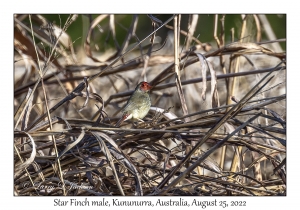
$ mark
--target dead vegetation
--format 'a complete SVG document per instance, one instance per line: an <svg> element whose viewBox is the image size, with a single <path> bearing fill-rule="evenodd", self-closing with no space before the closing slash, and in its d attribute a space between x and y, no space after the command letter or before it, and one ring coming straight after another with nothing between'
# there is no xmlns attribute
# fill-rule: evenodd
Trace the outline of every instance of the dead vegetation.
<svg viewBox="0 0 300 210"><path fill-rule="evenodd" d="M270 34L266 27L269 23L264 15L241 15L241 27L238 34L232 30L231 43L225 42L226 15L215 15L214 30L207 33L214 34L215 43L204 43L194 34L198 26L198 18L202 15L189 15L188 28L182 28L181 15L170 15L166 21L159 20L160 16L148 15L152 32L146 37L138 37L137 32L140 26L138 15L131 15L132 19L131 25L126 27L117 24L116 15L98 15L90 21L86 35L82 38L85 42L77 48L73 47L73 41L68 33L68 27L77 22L80 15L70 15L65 23L54 24L42 15L15 15L14 20L15 77L14 86L14 191L15 195L192 195L286 195L286 189L286 88L286 72L285 53L278 44L286 39L261 40L262 33ZM138 83L143 80L147 81L154 87L151 93L152 106L143 123L133 125L129 122L124 123L119 129L114 126L120 116L119 112ZM113 42L115 47L102 52L97 47L103 43L96 43L96 29L104 31ZM157 36L158 31L167 28L171 31L164 37ZM120 45L116 34L120 26L124 35Z"/></svg>

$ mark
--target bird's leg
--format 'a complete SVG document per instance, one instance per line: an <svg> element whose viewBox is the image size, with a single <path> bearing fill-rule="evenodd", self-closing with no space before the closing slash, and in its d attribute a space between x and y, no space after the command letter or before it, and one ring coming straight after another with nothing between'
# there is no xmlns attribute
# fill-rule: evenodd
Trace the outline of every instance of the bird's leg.
<svg viewBox="0 0 300 210"><path fill-rule="evenodd" d="M134 121L132 121L132 124L133 128L137 128L138 126L138 124Z"/></svg>
<svg viewBox="0 0 300 210"><path fill-rule="evenodd" d="M132 124L134 128L138 128L139 126L139 122L143 122L141 123L145 122L141 119L137 118L136 117L133 121L132 119Z"/></svg>
<svg viewBox="0 0 300 210"><path fill-rule="evenodd" d="M145 122L141 119L137 118L138 121L143 122Z"/></svg>

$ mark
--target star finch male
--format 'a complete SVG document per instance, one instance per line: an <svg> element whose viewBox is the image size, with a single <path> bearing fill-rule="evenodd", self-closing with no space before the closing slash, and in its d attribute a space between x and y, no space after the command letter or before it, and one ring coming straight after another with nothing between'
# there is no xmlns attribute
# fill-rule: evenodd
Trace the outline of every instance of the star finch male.
<svg viewBox="0 0 300 210"><path fill-rule="evenodd" d="M149 83L143 81L143 82L139 83L135 89L133 93L127 102L127 103L123 110L122 109L123 114L120 120L116 123L116 127L119 127L121 124L123 122L130 119L133 119L133 121L142 121L142 120L147 114L150 108L151 104L149 93L149 92L152 87Z"/></svg>

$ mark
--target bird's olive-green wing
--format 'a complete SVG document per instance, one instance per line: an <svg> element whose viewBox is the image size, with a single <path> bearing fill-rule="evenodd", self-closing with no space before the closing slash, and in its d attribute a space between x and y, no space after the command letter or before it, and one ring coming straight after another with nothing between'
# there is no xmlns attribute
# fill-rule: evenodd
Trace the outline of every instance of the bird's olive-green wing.
<svg viewBox="0 0 300 210"><path fill-rule="evenodd" d="M126 112L139 109L145 106L144 102L145 103L147 103L149 100L149 96L143 94L139 94L135 96L131 96L123 110L123 112Z"/></svg>

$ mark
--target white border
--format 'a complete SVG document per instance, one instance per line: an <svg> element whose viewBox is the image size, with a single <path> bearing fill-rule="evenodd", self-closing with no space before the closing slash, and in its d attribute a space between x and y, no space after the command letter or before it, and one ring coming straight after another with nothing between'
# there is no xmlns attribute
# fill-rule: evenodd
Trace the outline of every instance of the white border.
<svg viewBox="0 0 300 210"><path fill-rule="evenodd" d="M288 151L287 196L281 197L217 197L216 200L225 200L228 202L232 200L245 200L248 206L239 208L253 210L255 207L261 209L284 209L289 206L293 209L299 208L297 201L299 198L299 180L297 179L300 173L298 161L299 157L295 155L299 149L298 145L300 141L297 134L299 118L298 88L299 80L299 52L294 50L299 46L299 17L298 6L291 1L287 2L271 0L234 1L216 0L211 3L208 1L169 1L165 0L137 1L69 1L56 0L46 1L19 1L11 0L1 2L1 16L0 20L1 24L1 72L2 77L1 82L2 97L1 120L1 137L1 190L1 205L4 210L10 207L19 207L20 210L32 208L55 209L53 201L56 197L13 197L13 163L12 159L13 143L13 122L12 117L14 112L11 104L13 101L13 13L62 13L66 14L71 13L117 13L121 14L142 13L183 13L187 14L192 13L204 13L208 14L221 13L269 13L273 14L280 13L287 14L287 51L288 61L287 80L288 96L287 104ZM158 198L156 197L146 197L142 198L128 197L124 199L145 200L151 199L154 203ZM199 199L208 200L213 200L215 197L198 197ZM121 207L125 209L142 209L139 207ZM60 198L68 201L72 197ZM169 207L168 208L181 209L184 207ZM185 198L192 201L193 197ZM152 208L142 207L144 209L154 209ZM93 196L88 198L92 200ZM164 197L161 199L170 199ZM213 209L209 207L205 209Z"/></svg>

